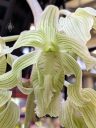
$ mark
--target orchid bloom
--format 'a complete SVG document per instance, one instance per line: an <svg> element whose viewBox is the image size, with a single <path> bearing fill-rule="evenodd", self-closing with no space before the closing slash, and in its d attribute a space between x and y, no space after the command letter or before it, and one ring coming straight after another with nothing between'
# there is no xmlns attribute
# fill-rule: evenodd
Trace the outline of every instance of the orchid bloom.
<svg viewBox="0 0 96 128"><path fill-rule="evenodd" d="M86 44L91 38L91 36L90 32L92 29L92 28L96 30L96 10L90 7L86 7L84 8L80 8L76 9L76 11L72 13L68 11L64 10L61 10L60 13L66 15L65 19L64 17L61 17L59 20L58 30L63 32L70 36L71 37L77 40L78 42Z"/></svg>
<svg viewBox="0 0 96 128"><path fill-rule="evenodd" d="M33 51L16 59L12 64L12 69L8 72L1 75L0 76L0 89L8 89L6 90L12 89L12 88L17 86L22 92L29 95L27 105L25 127L28 127L29 123L32 119L33 118L35 118L34 114L36 113L39 118L48 114L55 117L58 116L61 120L61 123L66 127L64 128L74 127L74 124L72 124L68 126L64 122L68 121L69 121L69 117L65 117L63 110L65 111L65 109L70 112L69 115L71 114L71 105L76 106L77 110L77 114L79 113L83 116L81 122L83 122L85 127L87 125L88 127L93 126L93 122L87 123L89 120L90 115L95 117L95 113L90 114L90 108L89 110L90 104L94 110L95 112L95 104L90 101L91 99L95 101L95 99L93 99L93 95L95 95L95 93L90 94L90 91L85 90L87 89L82 89L82 72L79 66L73 56L73 55L79 57L85 62L87 69L89 69L96 65L96 59L90 55L90 54L86 45L80 41L79 37L81 37L81 33L78 33L78 39L74 37L74 36L70 34L71 31L67 33L66 31L63 32L59 30L60 21L59 17L61 12L60 11L57 7L50 5L44 11L41 16L40 20L36 26L36 30L32 31L26 31L22 32L12 48L9 48L6 53L8 54L12 52L14 50L21 47L26 46L35 47L35 51ZM67 86L65 83L65 87L66 85L68 89L68 99L70 100L65 101L65 106L63 106L62 101L61 91L63 88L65 79L65 75L69 75L70 74L74 74L76 79L76 82L72 84L70 83L69 82ZM22 70L31 65L33 65L32 74L31 72L30 81L30 86L26 88L23 84L22 77ZM85 30L86 31L90 32L89 31L89 24L86 24L86 29L86 30L84 28L84 36L86 36ZM66 28L68 28L73 31L72 27L66 24ZM88 15L90 21L91 18L93 22L93 16ZM6 100L2 98L2 104L4 104ZM74 115L73 118L74 120L78 115ZM94 25L92 24L91 28L96 25ZM84 37L84 42L87 41ZM88 110L87 114L85 110L86 109ZM10 118L9 119L13 116L9 114ZM85 16L87 20L87 13ZM31 112L33 115L33 117L31 117ZM81 118L78 117L79 122ZM76 127L77 125L79 123L75 123ZM4 108L7 105L4 105L3 110ZM1 106L1 112L3 111ZM35 107L35 113L33 110ZM95 24L95 20L94 19L94 24ZM76 26L77 30L79 29ZM5 124L7 125L6 121ZM75 20L74 23L75 25ZM65 31L65 26L64 29ZM8 99L8 94L7 97ZM1 127L1 122L0 125ZM4 127L3 125L2 128Z"/></svg>

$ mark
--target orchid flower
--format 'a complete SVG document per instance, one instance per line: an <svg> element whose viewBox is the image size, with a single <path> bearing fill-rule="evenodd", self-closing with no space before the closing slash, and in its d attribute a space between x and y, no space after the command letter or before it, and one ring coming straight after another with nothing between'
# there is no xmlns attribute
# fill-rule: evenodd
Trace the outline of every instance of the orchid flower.
<svg viewBox="0 0 96 128"><path fill-rule="evenodd" d="M66 15L65 19L64 17L61 17L59 20L58 30L63 32L73 38L77 40L78 42L86 44L91 38L91 34L90 32L92 29L93 27L96 31L96 10L90 7L84 7L86 8L81 8L75 9L77 10L73 13L70 12L65 10L61 10L60 13Z"/></svg>
<svg viewBox="0 0 96 128"><path fill-rule="evenodd" d="M54 6L50 5L44 11L41 16L41 18L39 22L36 26L36 30L32 31L26 31L22 32L17 40L13 46L13 47L8 49L7 53L11 53L12 51L21 47L26 46L35 47L35 51L33 51L16 59L12 64L12 69L8 72L1 75L0 76L0 89L6 89L8 90L13 88L14 87L18 86L18 87L23 93L28 94L29 94L28 99L27 106L27 112L26 116L25 127L28 127L28 123L32 119L30 114L35 112L31 109L31 107L36 109L35 110L36 114L40 117L44 116L48 114L55 117L60 115L60 109L62 105L62 102L61 91L63 88L65 75L71 74L75 74L76 82L72 84L69 83L67 87L68 89L68 96L70 100L70 103L73 104L81 111L86 125L86 121L89 117L89 114L87 119L86 117L85 111L86 107L85 106L88 102L88 107L90 107L90 102L91 96L89 99L85 97L89 96L89 94L85 93L82 88L82 73L80 68L73 56L73 54L78 57L79 57L85 62L87 69L89 69L96 65L96 59L90 55L90 54L87 47L84 43L79 43L82 42L78 40L73 36L68 35L68 33L63 33L60 31L58 31L58 27L59 23L58 23L60 12L58 8ZM23 86L22 77L22 70L31 65L33 65L33 69L30 78L30 87L27 87ZM90 18L93 22L93 17ZM89 32L89 25L87 29ZM95 105L91 103L92 107ZM88 114L91 113L89 109ZM84 36L86 36L86 33L84 33ZM70 29L72 29L73 30L74 29L70 27ZM2 102L4 102L3 100L2 98ZM29 108L30 110L29 112L28 110ZM67 118L63 118L66 119L67 121ZM65 26L68 27L70 26ZM29 114L29 119L28 117Z"/></svg>

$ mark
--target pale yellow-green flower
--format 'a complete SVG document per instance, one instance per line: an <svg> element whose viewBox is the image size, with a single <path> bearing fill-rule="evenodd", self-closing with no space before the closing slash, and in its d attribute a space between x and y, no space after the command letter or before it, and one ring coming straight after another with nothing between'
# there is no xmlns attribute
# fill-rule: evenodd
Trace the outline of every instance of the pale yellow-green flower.
<svg viewBox="0 0 96 128"><path fill-rule="evenodd" d="M60 112L60 108L62 104L61 90L62 90L64 82L64 76L70 74L74 74L75 78L76 78L76 82L67 86L68 90L68 96L71 102L78 108L79 108L82 113L85 123L87 119L84 111L86 109L85 105L90 102L90 99L86 98L85 94L88 95L82 91L82 72L79 66L73 56L80 57L85 63L87 67L87 69L89 69L95 65L96 65L96 59L91 56L86 45L79 40L75 39L73 35L71 36L67 33L63 33L59 31L58 30L58 23L60 12L58 8L54 6L51 5L46 8L42 14L41 18L38 25L36 26L36 30L32 31L26 31L21 33L18 39L15 43L12 48L8 49L6 53L10 53L11 52L15 49L25 46L36 47L35 51L33 51L16 59L12 64L12 69L8 72L4 74L0 75L0 89L11 89L16 86L25 94L29 94L27 110L25 127L27 127L30 120L33 120L30 116L31 112L34 114L34 111L28 111L29 108L30 110L33 104L33 109L34 107L34 101L36 105L36 106L35 110L37 115L40 117L45 116L47 113L51 116L59 116ZM33 65L33 70L30 77L30 87L26 88L23 84L22 79L22 70L31 65ZM86 38L87 30L89 33L89 28L92 28L93 26L86 23L86 26L83 32L83 33ZM88 20L86 15L85 14L85 19L92 22L94 17L90 16L89 20ZM74 29L70 26L66 24L67 26L65 27L70 27L70 31ZM67 120L67 117L63 119ZM76 26L77 30L79 29ZM84 109L81 108L84 106ZM31 99L30 97L32 97L32 101ZM29 117L28 119L28 115L29 113ZM81 37L80 33L79 36ZM90 107L90 105L87 106ZM84 40L85 42L85 37ZM34 93L33 95L31 94ZM73 119L75 118L74 116Z"/></svg>

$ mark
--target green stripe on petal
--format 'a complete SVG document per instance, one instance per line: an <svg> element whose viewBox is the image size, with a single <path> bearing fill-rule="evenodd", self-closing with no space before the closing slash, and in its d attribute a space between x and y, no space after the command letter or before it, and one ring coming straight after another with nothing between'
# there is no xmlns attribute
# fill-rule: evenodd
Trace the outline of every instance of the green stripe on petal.
<svg viewBox="0 0 96 128"><path fill-rule="evenodd" d="M68 87L68 95L70 100L75 104L79 106L81 106L87 103L89 100L85 98L81 95L81 91L82 79L82 73L79 66L74 59L75 58L73 58L69 55L65 53L62 53L62 61L64 65L64 69L66 65L66 67L70 70L70 73L74 74L76 79L76 82L72 84L68 85L67 89Z"/></svg>
<svg viewBox="0 0 96 128"><path fill-rule="evenodd" d="M89 16L89 15L92 16L96 16L96 10L90 7L87 7L83 8L78 8L75 12L76 15Z"/></svg>
<svg viewBox="0 0 96 128"><path fill-rule="evenodd" d="M6 60L9 65L12 66L13 62L19 57L16 56L11 54L7 54L7 59Z"/></svg>
<svg viewBox="0 0 96 128"><path fill-rule="evenodd" d="M79 16L77 15L84 17L84 18L89 17L93 19L94 21L92 26L96 31L96 10L90 7L86 7L84 8L78 8L75 12L75 16ZM90 24L90 23L89 22L89 24Z"/></svg>
<svg viewBox="0 0 96 128"><path fill-rule="evenodd" d="M45 41L45 39L44 34L40 31L25 31L21 33L18 39L15 43L12 49L13 50L24 46L37 47L38 48L39 47L40 48L44 45Z"/></svg>
<svg viewBox="0 0 96 128"><path fill-rule="evenodd" d="M56 29L58 21L59 13L59 11L57 7L52 5L51 5L47 7L46 8L43 13L42 13L40 22L37 28L41 30L43 33L44 31L45 36L46 34L47 43L52 44L50 43L54 42L55 38L55 35L57 30Z"/></svg>
<svg viewBox="0 0 96 128"><path fill-rule="evenodd" d="M59 20L59 28L58 26L59 31L63 32L67 35L73 38L78 41L78 42L82 44L82 43L86 44L89 39L90 41L91 37L90 30L92 29L93 23L94 22L92 17L86 17L71 15L72 16L68 16L65 18L61 17ZM77 37L76 35L77 33Z"/></svg>
<svg viewBox="0 0 96 128"><path fill-rule="evenodd" d="M3 128L15 128L16 125L18 121L20 115L19 110L16 104L11 101L12 102L8 102L8 103L3 110L4 111L0 111L0 127Z"/></svg>
<svg viewBox="0 0 96 128"><path fill-rule="evenodd" d="M39 51L34 51L29 53L25 55L24 55L17 59L16 58L16 62L15 60L12 66L12 70L2 75L0 75L0 89L6 88L4 89L10 89L18 85L18 76L22 75L21 74L21 71L25 68L31 65L36 63L39 57L41 52Z"/></svg>
<svg viewBox="0 0 96 128"><path fill-rule="evenodd" d="M61 106L62 98L61 92L59 93L55 93L53 97L52 98L51 102L48 107L46 113L47 114L51 116L52 117L58 117L59 115Z"/></svg>
<svg viewBox="0 0 96 128"><path fill-rule="evenodd" d="M69 101L67 100L68 101L63 102L65 101L62 102L60 115L59 116L60 121L62 126L66 128L76 128L73 123L72 118L72 109L70 105L69 106Z"/></svg>
<svg viewBox="0 0 96 128"><path fill-rule="evenodd" d="M0 107L4 106L11 98L12 92L11 91L3 90L4 89L0 90Z"/></svg>
<svg viewBox="0 0 96 128"><path fill-rule="evenodd" d="M6 59L6 57L5 56L1 56L0 59L0 75L4 74L6 71L7 64Z"/></svg>
<svg viewBox="0 0 96 128"><path fill-rule="evenodd" d="M80 112L81 112L85 122L88 128L95 128L96 126L96 109L90 102L84 107L79 108Z"/></svg>
<svg viewBox="0 0 96 128"><path fill-rule="evenodd" d="M58 46L60 47L60 50L62 50L66 52L70 52L70 51L74 53L82 59L86 64L87 69L89 69L96 65L96 59L95 58L91 56L88 50L87 46L79 43L75 40L63 34L59 34L58 32L57 37Z"/></svg>

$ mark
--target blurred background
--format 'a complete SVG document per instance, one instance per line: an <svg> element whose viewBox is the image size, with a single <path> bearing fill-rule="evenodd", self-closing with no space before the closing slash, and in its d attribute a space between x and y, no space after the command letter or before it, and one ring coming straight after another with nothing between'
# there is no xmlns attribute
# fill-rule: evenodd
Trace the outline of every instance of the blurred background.
<svg viewBox="0 0 96 128"><path fill-rule="evenodd" d="M22 31L32 29L30 30L34 29L34 20L32 12L27 3L26 0L0 0L0 36L7 36L20 34ZM88 7L86 6L92 7L96 9L96 0L38 0L43 10L47 5L52 4L53 4L59 7L60 8L65 8L71 11L75 11L78 7ZM13 91L13 96L12 100L17 103L20 107L21 111L20 121L16 128L24 128L24 122L26 107L26 100L27 96L23 94L16 88L14 88ZM86 67L84 63L79 59L78 62L81 68L83 73L83 78L82 76L83 82L83 87L90 87L96 89L96 69L93 69L89 71L86 71ZM51 118L48 116L45 117L47 118L38 119L37 117L37 126L41 123L45 125L46 123L46 128L47 128L47 125L52 124L54 125L54 128L60 128L60 124L58 120L58 118ZM96 33L93 29L91 32L92 36L92 38L87 44L88 47L90 52L93 56L96 56ZM23 47L14 51L13 54L20 56L34 50L34 48ZM25 80L29 78L32 67L32 66L29 67L23 70L23 72L22 76ZM62 92L64 96L64 99L66 99L67 95L67 90L65 87L64 90ZM74 80L74 76L71 76L68 78L70 82L71 81ZM36 126L33 121L32 124L30 127L31 128L36 128ZM8 46L12 46L13 43L7 43ZM10 70L10 66L8 65L7 71Z"/></svg>

